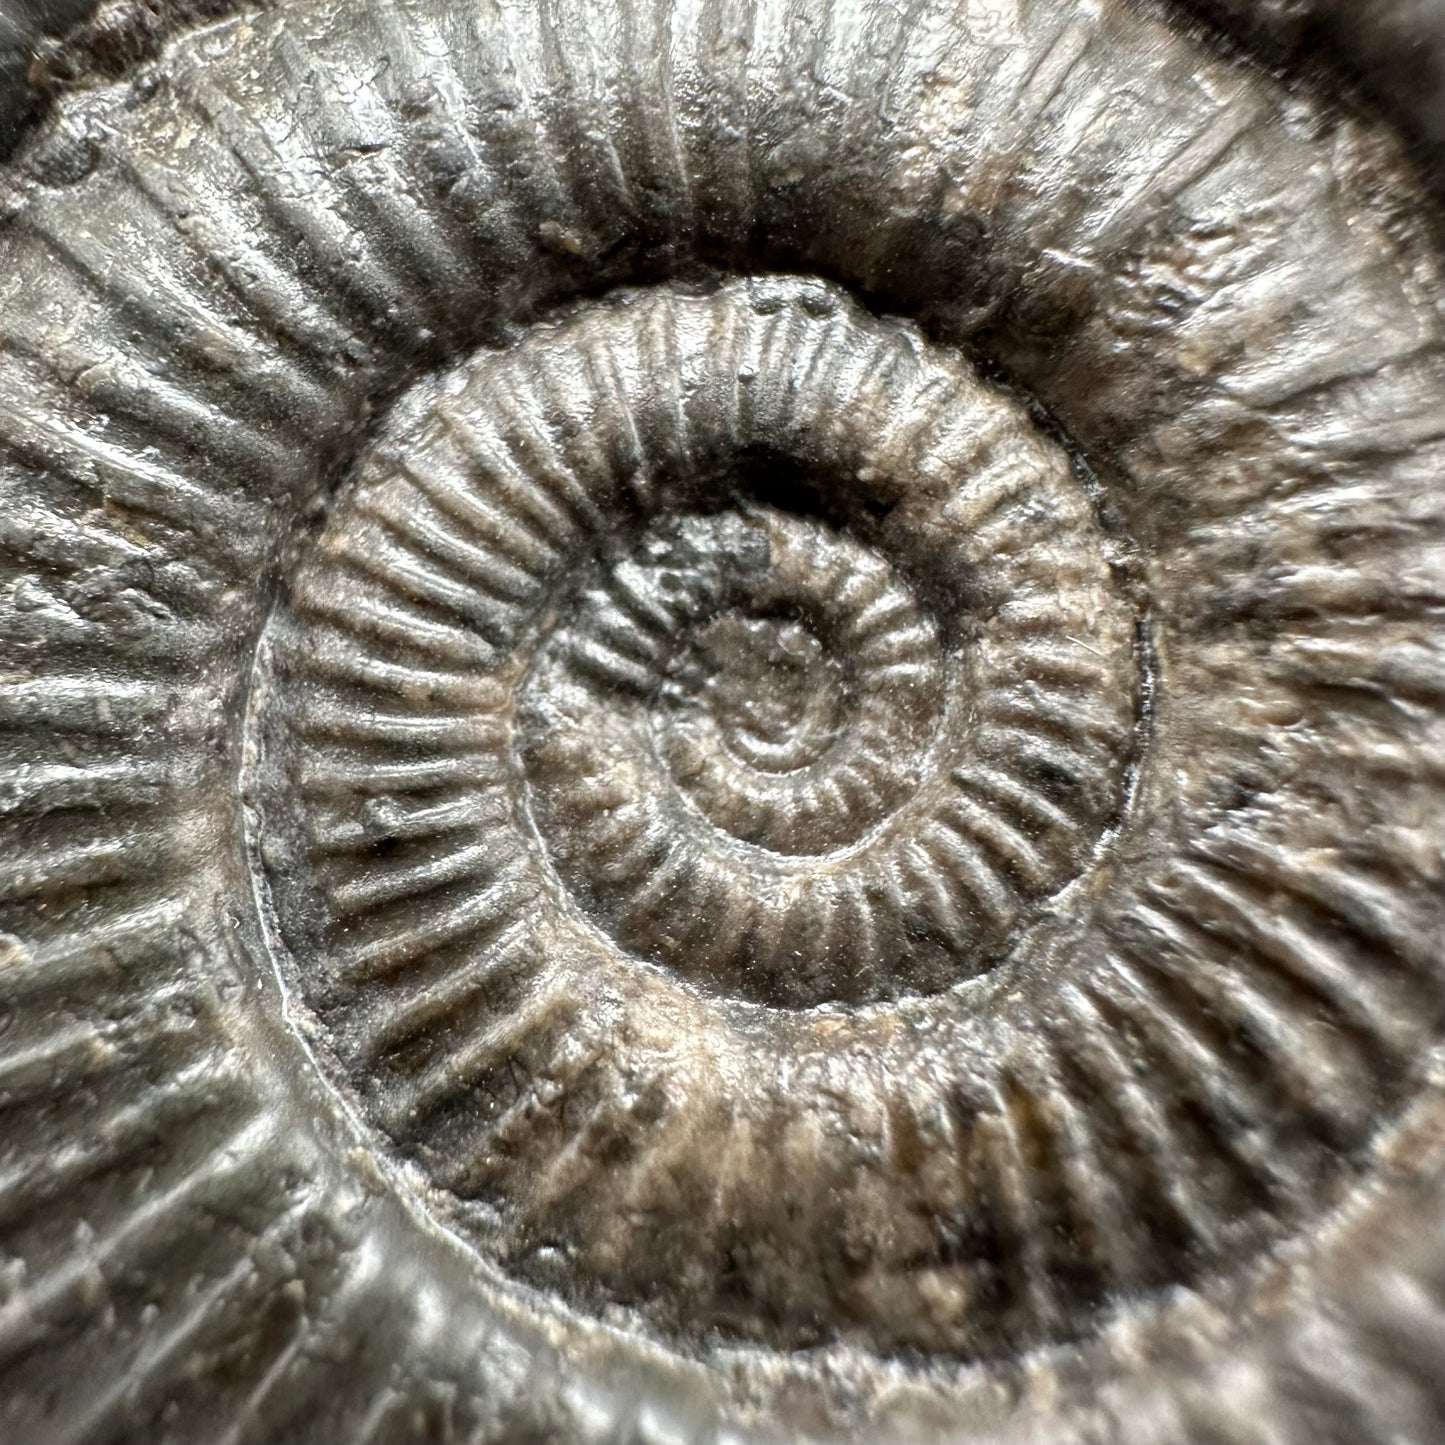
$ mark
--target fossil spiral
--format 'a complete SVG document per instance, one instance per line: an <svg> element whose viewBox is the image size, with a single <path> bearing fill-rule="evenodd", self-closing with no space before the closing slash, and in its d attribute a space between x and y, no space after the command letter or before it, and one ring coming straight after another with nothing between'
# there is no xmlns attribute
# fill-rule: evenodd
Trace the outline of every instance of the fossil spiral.
<svg viewBox="0 0 1445 1445"><path fill-rule="evenodd" d="M1445 1081L1445 823L1445 318L1438 205L1388 126L1308 76L1270 74L1180 9L1126 0L637 0L291 0L184 31L125 74L71 89L8 166L0 190L0 735L0 1439L277 1441L906 1439L1179 1442L1436 1440L1445 1421Z"/></svg>

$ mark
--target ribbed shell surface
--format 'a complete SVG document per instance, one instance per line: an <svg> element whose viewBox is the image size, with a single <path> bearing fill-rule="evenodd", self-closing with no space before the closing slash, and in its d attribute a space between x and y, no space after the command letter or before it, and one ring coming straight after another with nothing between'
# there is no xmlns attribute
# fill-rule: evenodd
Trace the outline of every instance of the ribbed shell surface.
<svg viewBox="0 0 1445 1445"><path fill-rule="evenodd" d="M1382 127L1212 48L1174 12L1112 0L289 2L185 35L126 83L73 96L3 176L0 269L0 1436L19 1441L795 1440L1430 1441L1445 1421L1441 1028L1445 319L1431 203Z"/></svg>

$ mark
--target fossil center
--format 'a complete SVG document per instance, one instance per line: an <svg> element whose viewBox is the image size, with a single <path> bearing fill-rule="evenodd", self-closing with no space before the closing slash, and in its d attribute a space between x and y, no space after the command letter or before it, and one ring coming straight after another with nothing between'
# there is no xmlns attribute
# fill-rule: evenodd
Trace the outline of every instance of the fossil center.
<svg viewBox="0 0 1445 1445"><path fill-rule="evenodd" d="M343 1083L399 1147L474 1211L466 1228L525 1273L548 1269L555 1234L581 1296L640 1301L686 1330L710 1324L753 1335L779 1307L803 1331L811 1311L772 1300L694 1308L665 1274L640 1276L609 1215L569 1207L567 1117L619 1110L618 1155L666 1157L687 1105L770 1110L785 1097L795 1030L838 1030L862 1056L918 1016L952 1031L973 1011L954 992L994 971L1069 885L1089 874L1127 810L1145 687L1137 608L1112 538L1067 455L1018 404L980 382L962 359L812 281L769 277L696 293L664 286L592 305L471 362L405 401L342 495L273 620L263 652L267 702L258 719L261 854L297 986L333 1038ZM560 1111L552 1126L516 1141L518 1071L540 1071ZM806 1291L829 1291L840 1245L807 1228ZM860 1327L897 1339L948 1340L894 1317L895 1302L861 1305ZM780 1051L739 1095L740 1059ZM594 1053L575 1030L611 1029Z"/></svg>

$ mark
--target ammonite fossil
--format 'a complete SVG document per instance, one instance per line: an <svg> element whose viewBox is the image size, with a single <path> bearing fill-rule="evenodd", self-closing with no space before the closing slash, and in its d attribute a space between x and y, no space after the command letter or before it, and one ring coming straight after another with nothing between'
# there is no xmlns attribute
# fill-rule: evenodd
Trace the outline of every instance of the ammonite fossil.
<svg viewBox="0 0 1445 1445"><path fill-rule="evenodd" d="M1116 0L281 0L269 6L144 6L130 45L116 6L51 57L62 94L11 159L0 190L0 730L0 1439L7 1441L667 1441L1432 1442L1445 1436L1445 658L1445 283L1428 105L1306 64L1323 29L1231 27L1241 9Z"/></svg>

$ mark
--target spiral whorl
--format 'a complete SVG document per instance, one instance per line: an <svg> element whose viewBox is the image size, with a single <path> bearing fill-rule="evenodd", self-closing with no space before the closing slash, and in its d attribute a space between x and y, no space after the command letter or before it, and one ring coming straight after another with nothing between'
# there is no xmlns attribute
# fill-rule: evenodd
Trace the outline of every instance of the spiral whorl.
<svg viewBox="0 0 1445 1445"><path fill-rule="evenodd" d="M299 816L272 805L268 856L291 897L281 914L302 979L393 1135L463 1195L487 1198L516 1219L509 1248L532 1254L557 1209L600 1188L619 1147L644 1190L699 1106L746 1114L750 1090L729 1093L717 1050L771 1049L801 1026L729 1006L732 999L792 1009L932 994L993 968L1050 898L1074 880L1125 805L1142 694L1137 617L1109 560L1116 554L1069 462L1022 409L900 324L874 321L826 286L781 279L734 283L697 295L665 288L585 309L502 353L485 353L401 408L409 423L385 436L325 528L269 641L272 797L299 800ZM726 1304L717 1223L675 1221L676 1249L703 1231L687 1270L688 1308L756 1330L775 1313L804 1329L764 1268L745 1280L754 1305ZM572 1036L611 1016L627 1039L678 1009L699 1016L699 1044L636 1043L623 1071ZM788 1287L826 1301L846 1235L818 1246ZM581 1269L611 1279L636 1262L582 1224ZM732 1215L763 1221L769 1195L740 1176ZM783 1079L761 1076L757 1109L775 1113ZM533 1082L512 1098L519 1060ZM544 1127L525 1101L546 1094Z"/></svg>
<svg viewBox="0 0 1445 1445"><path fill-rule="evenodd" d="M289 0L186 35L132 79L68 96L0 188L0 537L5 549L0 707L0 1434L33 1440L199 1439L221 1411L239 1441L828 1438L1242 1442L1259 1419L1300 1442L1344 1419L1351 1443L1436 1438L1445 1254L1438 1248L1442 889L1445 316L1431 204L1383 129L1315 91L1218 55L1161 0L920 0L904 5L733 0Z"/></svg>

